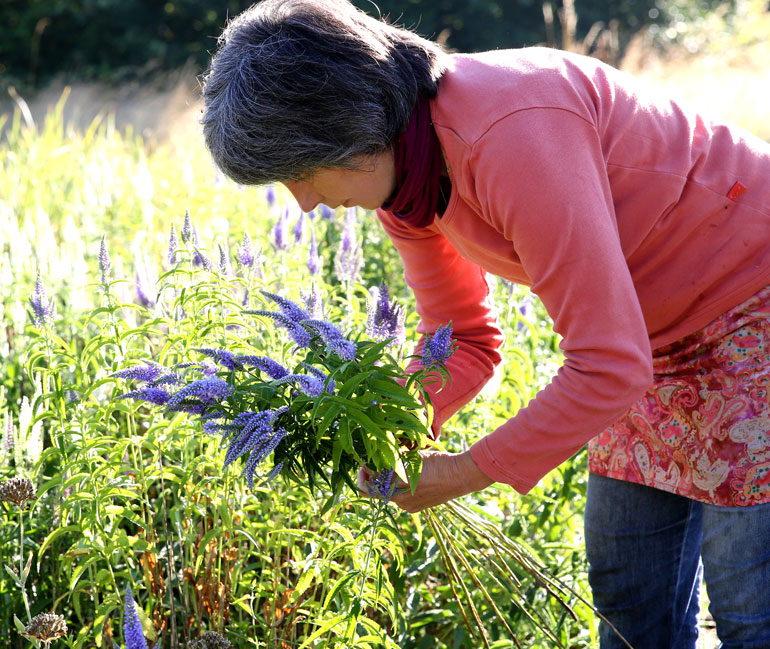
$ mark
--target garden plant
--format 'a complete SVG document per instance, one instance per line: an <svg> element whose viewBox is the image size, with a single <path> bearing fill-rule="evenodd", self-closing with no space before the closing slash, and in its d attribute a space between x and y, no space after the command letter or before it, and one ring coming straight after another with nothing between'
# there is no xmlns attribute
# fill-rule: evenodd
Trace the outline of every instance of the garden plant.
<svg viewBox="0 0 770 649"><path fill-rule="evenodd" d="M585 485L584 456L576 456L523 498L506 486L414 516L387 503L397 482L413 484L419 474L419 449L430 444L459 450L507 419L543 386L560 361L557 341L538 302L522 289L502 282L492 284L506 338L504 367L494 384L451 420L436 443L429 434L430 402L423 385L450 380L441 365L453 348L450 322L413 358L416 316L397 256L374 216L363 211L322 209L305 215L277 188L242 188L223 181L204 154L148 147L138 136L117 133L107 116L80 134L64 126L61 103L39 127L14 116L0 145L0 303L2 311L0 393L0 564L0 647L51 646L84 647L431 648L594 646L596 618L585 598L587 587L579 528ZM359 493L354 480L361 464L375 476L371 494ZM415 373L404 370L411 360L423 368Z"/></svg>

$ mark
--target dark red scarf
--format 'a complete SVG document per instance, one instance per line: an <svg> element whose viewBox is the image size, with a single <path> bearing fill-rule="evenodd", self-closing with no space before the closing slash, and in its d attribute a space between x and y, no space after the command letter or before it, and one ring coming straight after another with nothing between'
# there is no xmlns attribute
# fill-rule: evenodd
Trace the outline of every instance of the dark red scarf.
<svg viewBox="0 0 770 649"><path fill-rule="evenodd" d="M414 108L407 128L396 141L393 147L396 176L396 192L382 205L382 209L389 212L410 225L417 227L426 227L433 222L438 207L440 175L442 166L442 155L440 145L432 124L428 99L421 97Z"/></svg>

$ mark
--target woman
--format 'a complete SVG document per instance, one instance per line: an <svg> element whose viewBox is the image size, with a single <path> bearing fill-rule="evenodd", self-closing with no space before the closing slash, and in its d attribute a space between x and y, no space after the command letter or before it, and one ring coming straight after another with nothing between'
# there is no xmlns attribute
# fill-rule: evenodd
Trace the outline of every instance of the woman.
<svg viewBox="0 0 770 649"><path fill-rule="evenodd" d="M241 184L284 183L306 212L320 203L373 208L402 257L425 333L451 320L460 347L448 364L453 384L435 396L435 430L482 389L500 361L501 336L488 295L486 272L530 286L543 302L563 338L564 364L547 388L513 418L460 454L426 453L417 490L394 497L396 504L412 512L503 481L525 494L546 473L589 443L590 475L586 516L586 540L594 602L635 648L695 647L701 556L716 628L725 648L770 647L770 413L766 385L770 376L770 147L754 136L687 112L673 102L644 95L631 78L592 59L539 48L451 56L419 36L364 15L344 0L266 0L235 19L226 29L205 79L203 127L208 147L220 169ZM602 624L602 648L622 646L617 636Z"/></svg>

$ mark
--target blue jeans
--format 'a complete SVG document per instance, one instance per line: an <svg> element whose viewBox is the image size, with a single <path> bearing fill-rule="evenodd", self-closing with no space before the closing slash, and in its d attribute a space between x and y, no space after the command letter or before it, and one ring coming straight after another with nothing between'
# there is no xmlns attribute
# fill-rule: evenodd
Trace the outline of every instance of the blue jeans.
<svg viewBox="0 0 770 649"><path fill-rule="evenodd" d="M702 570L710 602L710 608L723 649L770 649L770 504L739 508L713 506L645 486L590 474L585 519L586 547L594 605L626 639L634 649L695 649L697 636L698 593ZM625 645L605 622L600 623L601 649L626 649Z"/></svg>

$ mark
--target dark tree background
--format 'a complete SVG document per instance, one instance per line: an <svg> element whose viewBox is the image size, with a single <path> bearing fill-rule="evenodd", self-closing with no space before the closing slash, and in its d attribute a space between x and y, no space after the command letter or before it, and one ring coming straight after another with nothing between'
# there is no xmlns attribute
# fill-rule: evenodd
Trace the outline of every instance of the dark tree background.
<svg viewBox="0 0 770 649"><path fill-rule="evenodd" d="M203 70L227 16L233 16L252 3L236 0L0 0L0 86L14 85L23 89L39 88L57 74L69 79L95 79L115 83L190 63ZM542 0L376 0L354 0L359 7L373 14L380 12L428 37L440 39L453 50L471 51L538 44L548 41ZM696 5L704 11L711 9L718 0L573 0L578 19L575 36L580 40L596 22L615 21L620 47L637 30L652 22L670 20L679 5ZM559 36L558 10L570 2L553 0L555 33Z"/></svg>

